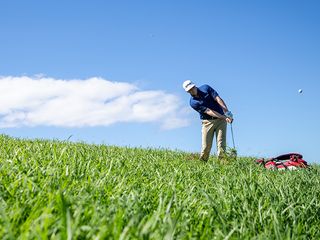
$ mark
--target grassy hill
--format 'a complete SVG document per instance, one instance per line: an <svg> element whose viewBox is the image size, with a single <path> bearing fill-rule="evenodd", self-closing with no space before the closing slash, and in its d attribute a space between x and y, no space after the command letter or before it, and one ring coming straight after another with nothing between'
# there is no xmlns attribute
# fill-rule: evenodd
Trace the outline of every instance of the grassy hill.
<svg viewBox="0 0 320 240"><path fill-rule="evenodd" d="M252 158L240 158L228 164L220 164L213 158L206 164L195 160L194 156L187 153L162 149L123 148L111 146L40 140L19 140L0 134L0 239L7 239L228 239L320 239L320 168L315 164L312 169L288 172L277 172L267 171L254 164Z"/></svg>

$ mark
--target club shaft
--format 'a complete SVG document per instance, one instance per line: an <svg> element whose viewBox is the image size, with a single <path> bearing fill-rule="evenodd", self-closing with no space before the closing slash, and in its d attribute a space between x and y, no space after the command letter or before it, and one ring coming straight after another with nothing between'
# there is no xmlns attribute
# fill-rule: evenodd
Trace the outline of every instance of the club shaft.
<svg viewBox="0 0 320 240"><path fill-rule="evenodd" d="M235 149L234 135L233 132L233 126L231 122L230 126L231 124L231 132L233 144L233 148Z"/></svg>

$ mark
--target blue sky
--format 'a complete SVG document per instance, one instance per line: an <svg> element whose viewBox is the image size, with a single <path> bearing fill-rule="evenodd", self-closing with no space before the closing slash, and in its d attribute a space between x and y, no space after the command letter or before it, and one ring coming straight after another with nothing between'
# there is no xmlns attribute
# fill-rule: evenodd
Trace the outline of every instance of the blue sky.
<svg viewBox="0 0 320 240"><path fill-rule="evenodd" d="M198 114L188 107L189 97L182 88L182 82L186 79L191 79L198 85L209 84L219 93L235 116L233 127L236 146L241 156L269 157L288 152L300 152L308 162L320 162L317 151L320 128L317 121L320 116L318 93L320 86L320 14L320 3L316 1L138 1L0 1L0 86L3 92L0 97L0 117L1 133L16 137L33 138L67 139L72 135L71 140L122 146L164 148L195 152L201 151L201 127ZM228 145L232 146L231 135L228 131ZM298 89L304 89L300 95Z"/></svg>

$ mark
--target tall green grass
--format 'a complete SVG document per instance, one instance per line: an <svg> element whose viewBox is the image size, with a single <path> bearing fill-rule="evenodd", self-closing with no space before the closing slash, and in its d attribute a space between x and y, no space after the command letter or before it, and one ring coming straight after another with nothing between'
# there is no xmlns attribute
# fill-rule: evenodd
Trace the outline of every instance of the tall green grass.
<svg viewBox="0 0 320 240"><path fill-rule="evenodd" d="M20 140L0 135L0 239L320 239L320 168L316 164L309 170L286 172L277 172L267 171L254 164L252 158L240 158L228 164L220 164L212 157L208 163L197 161L194 156L187 153L162 149L121 148L120 147L56 141L36 140Z"/></svg>

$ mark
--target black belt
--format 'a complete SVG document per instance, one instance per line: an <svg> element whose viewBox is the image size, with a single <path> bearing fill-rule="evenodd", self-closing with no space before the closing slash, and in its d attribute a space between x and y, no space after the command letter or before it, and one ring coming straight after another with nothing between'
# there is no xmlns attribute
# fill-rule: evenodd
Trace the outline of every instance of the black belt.
<svg viewBox="0 0 320 240"><path fill-rule="evenodd" d="M219 118L217 117L207 117L202 120L214 120Z"/></svg>

